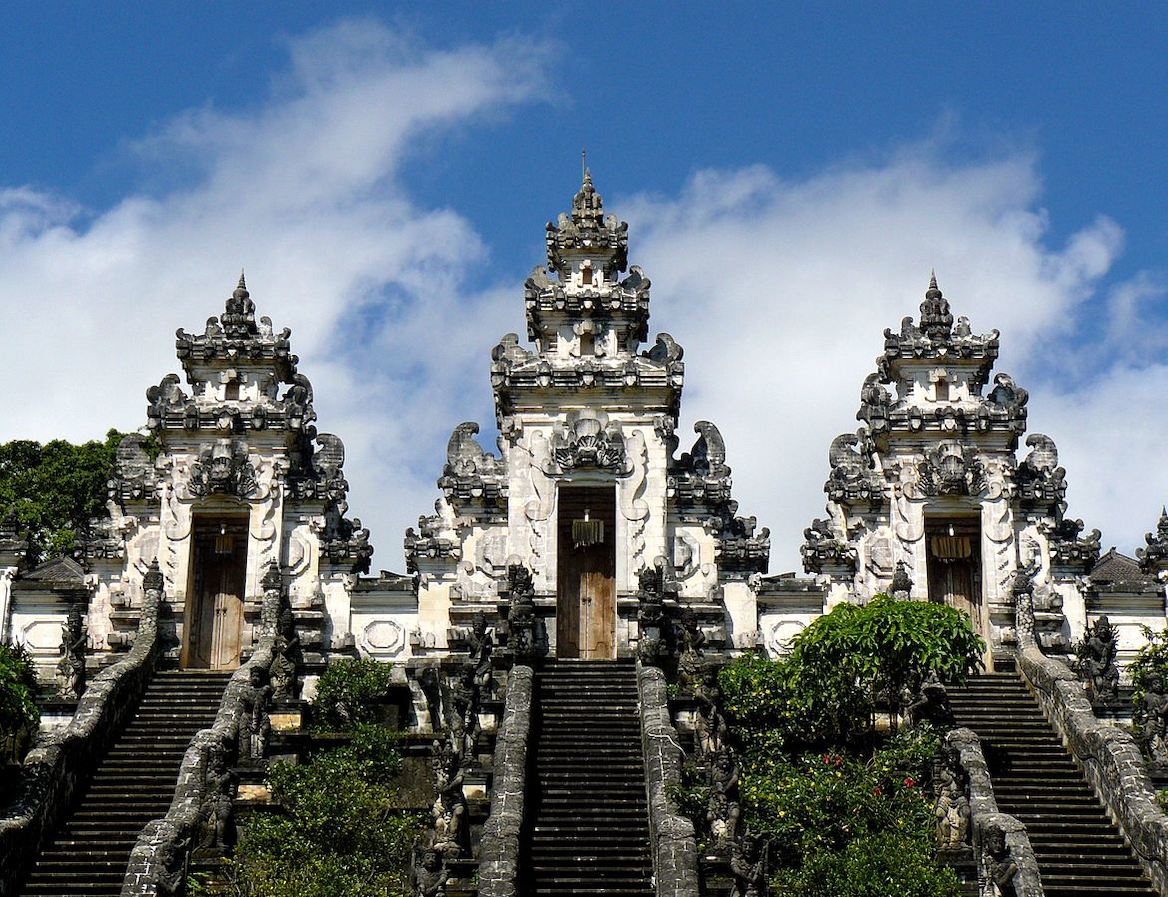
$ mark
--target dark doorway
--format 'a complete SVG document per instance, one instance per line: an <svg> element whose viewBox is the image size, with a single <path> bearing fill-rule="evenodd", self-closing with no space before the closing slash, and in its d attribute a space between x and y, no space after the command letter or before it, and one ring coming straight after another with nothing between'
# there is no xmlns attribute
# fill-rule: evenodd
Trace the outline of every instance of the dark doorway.
<svg viewBox="0 0 1168 897"><path fill-rule="evenodd" d="M614 659L616 652L615 527L615 486L565 486L560 488L558 498L557 656L561 658Z"/></svg>
<svg viewBox="0 0 1168 897"><path fill-rule="evenodd" d="M946 604L968 615L975 631L985 636L983 609L980 546L981 539L980 520L975 517L928 519L926 525L929 601Z"/></svg>
<svg viewBox="0 0 1168 897"><path fill-rule="evenodd" d="M246 517L197 517L192 534L192 569L184 622L183 667L194 669L230 670L239 667L247 557L248 528Z"/></svg>

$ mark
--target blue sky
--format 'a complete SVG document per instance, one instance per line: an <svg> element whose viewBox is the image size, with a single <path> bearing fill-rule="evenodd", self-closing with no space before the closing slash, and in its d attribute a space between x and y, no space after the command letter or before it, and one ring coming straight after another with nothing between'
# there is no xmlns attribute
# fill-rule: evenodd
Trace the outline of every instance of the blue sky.
<svg viewBox="0 0 1168 897"><path fill-rule="evenodd" d="M915 309L933 264L956 307L981 330L1003 329L1003 365L1032 389L1031 427L1057 439L1069 471L1071 512L1104 529L1104 540L1130 552L1168 494L1158 463L1168 425L1163 408L1168 185L1166 11L1151 4L814 4L428 4L425 8L292 2L267 4L35 5L7 7L0 19L0 322L28 347L0 363L0 383L56 391L46 406L0 399L0 436L85 436L142 423L142 391L174 366L170 333L216 312L242 263L261 311L288 325L317 391L322 425L349 441L353 509L373 525L378 564L400 570L400 528L429 509L447 432L464 417L491 418L485 366L499 335L522 327L519 283L542 256L542 224L565 206L578 181L582 145L606 200L631 223L632 255L656 283L653 324L682 338L689 362L686 422L709 415L726 430L740 502L775 531L775 570L794 568L800 528L820 513L829 437L852 427L858 387L881 346L881 331ZM46 372L39 351L56 344L60 359ZM138 351L108 351L129 336ZM96 401L93 371L107 374Z"/></svg>

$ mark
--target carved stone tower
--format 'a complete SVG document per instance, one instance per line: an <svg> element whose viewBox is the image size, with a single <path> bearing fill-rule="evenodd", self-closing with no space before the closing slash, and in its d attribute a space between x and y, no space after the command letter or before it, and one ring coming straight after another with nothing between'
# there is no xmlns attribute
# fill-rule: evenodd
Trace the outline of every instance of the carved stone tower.
<svg viewBox="0 0 1168 897"><path fill-rule="evenodd" d="M495 601L508 564L522 563L531 570L542 622L542 650L561 657L607 658L632 650L637 641L638 573L657 564L667 568L672 590L702 613L717 643L753 644L756 627L748 574L765 571L769 550L767 530L754 534L755 520L736 517L724 447L715 426L702 421L694 450L676 460L676 427L684 376L681 347L665 332L647 350L650 281L638 267L628 267L628 225L606 214L588 172L568 211L546 227L547 265L534 269L524 288L529 349L511 333L492 352L491 372L501 455L484 453L473 439L478 424L461 423L450 439L436 515L421 519L419 531L406 534L409 567L419 573L420 641L439 649L453 646L470 615Z"/></svg>

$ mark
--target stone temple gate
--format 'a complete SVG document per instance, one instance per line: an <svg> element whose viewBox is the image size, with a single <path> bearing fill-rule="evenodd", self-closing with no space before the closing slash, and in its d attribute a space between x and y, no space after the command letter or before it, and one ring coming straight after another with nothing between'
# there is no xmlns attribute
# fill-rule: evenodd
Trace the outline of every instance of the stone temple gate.
<svg viewBox="0 0 1168 897"><path fill-rule="evenodd" d="M536 654L560 658L608 659L637 653L640 573L661 569L669 600L693 611L712 650L782 652L805 623L842 601L863 601L883 590L950 604L965 611L989 643L988 663L1015 644L1013 583L1021 570L1034 581L1038 636L1045 649L1064 653L1098 616L1108 615L1121 634L1121 657L1130 657L1140 642L1140 626L1163 623L1168 518L1163 518L1138 558L1100 552L1100 535L1066 514L1066 478L1052 438L1027 431L1027 392L1007 374L993 371L1000 334L976 334L966 316L955 318L934 277L915 318L885 332L883 351L861 387L857 430L834 439L828 451L827 514L809 525L802 551L807 577L768 575L769 531L737 511L724 442L714 422L698 421L688 451L682 448L683 348L665 331L650 337L650 279L628 260L628 224L604 213L602 199L587 173L568 210L546 229L547 259L525 282L526 339L507 333L491 352L490 372L499 436L497 453L481 448L473 421L453 427L434 511L405 533L406 574L367 575L373 549L359 520L349 518L342 439L316 430L312 387L291 349L290 331L259 317L243 279L202 333L177 332L176 350L185 377L169 374L147 391L147 429L159 452L136 434L123 441L109 492L108 512L78 558L53 560L37 571L23 567L16 533L0 533L0 609L5 638L29 644L47 680L55 678L64 629L83 617L85 662L92 671L113 662L133 641L149 565L161 568L173 661L187 668L232 669L255 645L264 574L277 569L285 583L309 682L328 659L357 653L422 666L463 652L476 613L503 624L509 602L508 568L519 564L531 573Z"/></svg>
<svg viewBox="0 0 1168 897"><path fill-rule="evenodd" d="M1015 718L1030 694L1009 670L1021 671L1123 825L1151 826L1139 749L1097 721L1063 658L1078 641L1104 659L1088 669L1091 693L1118 703L1117 659L1128 662L1144 641L1144 627L1163 628L1168 567L1168 511L1135 557L1101 551L1100 532L1067 515L1067 479L1052 437L1028 431L1027 390L998 371L999 332L976 333L931 278L916 316L884 332L883 349L861 387L857 427L827 447L826 513L805 529L804 576L769 573L770 535L734 499L727 447L713 421L682 427L683 348L665 331L650 337L650 279L628 260L628 225L608 215L587 171L568 211L546 226L547 259L525 281L526 335L506 334L490 353L498 451L482 448L475 421L453 426L433 511L404 533L406 572L371 575L370 533L350 514L342 439L318 429L311 385L292 350L291 332L260 316L243 277L201 333L176 332L181 377L171 372L147 390L146 427L121 441L105 507L76 555L28 565L19 533L0 528L0 640L27 645L47 689L42 740L26 761L27 795L0 824L0 897L28 874L29 893L97 893L138 897L177 892L191 856L224 856L227 824L239 803L260 794L275 732L293 757L306 704L328 664L357 656L392 662L397 719L428 750L430 825L414 865L415 894L453 897L607 893L691 897L700 894L695 825L677 807L683 739L712 787L704 824L717 856L701 873L712 894L757 894L766 860L744 860L754 842L738 829L737 769L718 704L717 666L748 650L781 656L810 621L845 602L864 603L881 593L958 608L984 638L988 673L950 707L993 734L1018 729L1025 744L1014 774L1024 779L1030 761L1046 776L1053 752L1069 764L1040 711ZM981 864L1011 865L1025 881L1035 867L1023 824L974 789L969 798L1003 839L1001 850L973 842ZM975 733L959 727L952 752L988 782ZM1048 798L1078 814L1093 797L1058 790L1080 773L1071 766ZM1105 820L1078 838L1086 851L1115 835ZM1168 856L1138 858L1168 890ZM920 707L943 685L930 679L914 685ZM1155 742L1168 780L1168 733ZM70 829L70 813L99 827Z"/></svg>

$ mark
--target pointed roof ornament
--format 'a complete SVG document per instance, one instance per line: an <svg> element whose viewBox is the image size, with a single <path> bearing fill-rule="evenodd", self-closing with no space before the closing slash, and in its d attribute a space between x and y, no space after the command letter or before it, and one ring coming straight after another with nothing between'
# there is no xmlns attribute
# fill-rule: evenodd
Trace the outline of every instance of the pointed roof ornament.
<svg viewBox="0 0 1168 897"><path fill-rule="evenodd" d="M627 223L619 221L612 215L604 216L602 197L595 188L586 160L586 155L582 155L583 169L581 186L573 197L570 212L559 214L556 224L549 222L547 226L548 266L563 275L584 257L592 258L593 264L609 273L627 270Z"/></svg>
<svg viewBox="0 0 1168 897"><path fill-rule="evenodd" d="M950 311L949 304L938 287L934 269L930 277L929 287L925 294L925 298L920 307L920 328L931 340L948 340L952 335L952 330L954 319Z"/></svg>
<svg viewBox="0 0 1168 897"><path fill-rule="evenodd" d="M254 302L250 298L250 294L246 286L245 275L242 268L236 288L226 302L226 310L220 321L229 337L245 337L258 332L254 316L255 308Z"/></svg>

